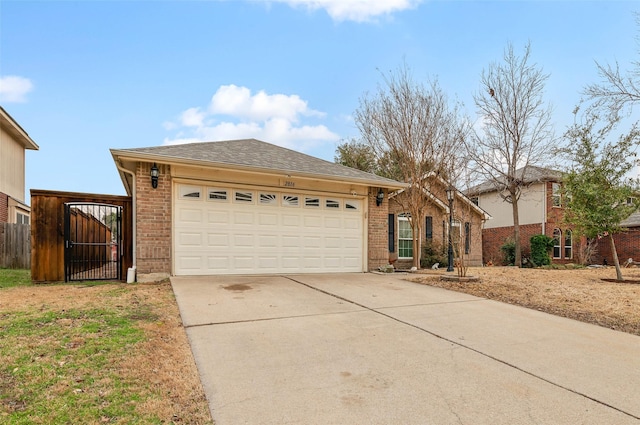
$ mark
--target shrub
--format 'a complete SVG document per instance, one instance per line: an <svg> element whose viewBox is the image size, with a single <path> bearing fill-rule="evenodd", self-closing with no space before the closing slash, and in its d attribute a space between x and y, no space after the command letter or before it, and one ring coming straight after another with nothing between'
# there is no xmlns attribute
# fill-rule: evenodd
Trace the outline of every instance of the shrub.
<svg viewBox="0 0 640 425"><path fill-rule="evenodd" d="M539 235L535 235L530 238L531 256L531 260L534 266L543 266L551 264L551 258L549 254L554 245L554 239L546 235L540 234Z"/></svg>
<svg viewBox="0 0 640 425"><path fill-rule="evenodd" d="M432 267L434 263L439 263L441 267L446 266L448 261L447 257L440 246L428 239L424 244L422 248L421 259L421 268L428 268Z"/></svg>
<svg viewBox="0 0 640 425"><path fill-rule="evenodd" d="M503 255L503 265L515 265L515 241L512 239L508 239L500 248Z"/></svg>

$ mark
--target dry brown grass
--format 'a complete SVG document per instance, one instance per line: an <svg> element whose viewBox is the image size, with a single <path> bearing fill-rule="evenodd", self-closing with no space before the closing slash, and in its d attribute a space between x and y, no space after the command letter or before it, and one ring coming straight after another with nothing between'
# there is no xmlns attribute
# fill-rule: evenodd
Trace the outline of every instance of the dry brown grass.
<svg viewBox="0 0 640 425"><path fill-rule="evenodd" d="M107 284L94 286L88 285L41 285L3 289L0 295L0 311L58 311L68 309L106 308L128 310L133 306L130 318L137 321L137 326L143 330L145 336L144 341L134 345L125 358L116 359L110 367L127 381L140 382L139 390L142 402L136 406L136 411L160 418L162 423L187 424L213 424L205 396L170 284L165 282L156 284ZM51 388L51 396L55 398L55 388ZM105 382L104 388L109 388L109 383Z"/></svg>
<svg viewBox="0 0 640 425"><path fill-rule="evenodd" d="M518 305L582 321L625 332L640 335L640 284L628 282L610 282L602 280L615 278L615 270L611 267L604 269L582 269L562 270L540 269L522 269L511 267L470 268L468 274L480 277L480 282L461 283L440 280L441 273L426 271L422 274L410 277L408 280L466 293L490 299ZM640 279L640 268L623 269L623 276L631 281Z"/></svg>

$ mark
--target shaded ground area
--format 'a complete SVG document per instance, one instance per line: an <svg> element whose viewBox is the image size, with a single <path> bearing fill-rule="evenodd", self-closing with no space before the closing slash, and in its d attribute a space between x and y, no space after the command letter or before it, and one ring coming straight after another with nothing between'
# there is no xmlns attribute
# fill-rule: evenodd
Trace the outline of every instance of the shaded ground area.
<svg viewBox="0 0 640 425"><path fill-rule="evenodd" d="M469 269L468 275L478 276L480 281L461 283L441 280L440 276L444 272L426 271L414 276L410 275L406 278L411 281L444 288L534 309L557 315L582 321L625 332L640 335L640 284L628 282L613 282L602 280L615 278L615 271L612 267L601 269L582 269L562 270L540 269L520 269L513 267L485 267ZM640 268L635 268L623 269L623 276L631 281L640 279Z"/></svg>

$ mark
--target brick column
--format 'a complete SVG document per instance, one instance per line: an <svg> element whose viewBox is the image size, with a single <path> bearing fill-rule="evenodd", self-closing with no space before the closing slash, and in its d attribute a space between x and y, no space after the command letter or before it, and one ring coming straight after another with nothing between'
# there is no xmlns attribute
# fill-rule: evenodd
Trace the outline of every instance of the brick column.
<svg viewBox="0 0 640 425"><path fill-rule="evenodd" d="M381 266L389 265L388 236L388 225L389 203L387 192L385 190L385 198L383 202L380 206L376 206L376 199L378 188L369 187L368 204L368 271L374 270Z"/></svg>
<svg viewBox="0 0 640 425"><path fill-rule="evenodd" d="M137 272L139 281L157 280L170 276L171 270L171 188L170 165L157 165L160 173L157 188L152 188L150 174L151 163L138 162L136 172L136 209L137 217L136 242Z"/></svg>

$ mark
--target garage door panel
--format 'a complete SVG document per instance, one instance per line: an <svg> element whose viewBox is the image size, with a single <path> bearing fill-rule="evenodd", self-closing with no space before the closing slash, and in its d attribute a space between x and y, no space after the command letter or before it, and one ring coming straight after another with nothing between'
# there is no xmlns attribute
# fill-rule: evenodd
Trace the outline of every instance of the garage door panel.
<svg viewBox="0 0 640 425"><path fill-rule="evenodd" d="M192 209L182 208L179 212L178 216L180 221L186 223L196 223L198 224L202 222L202 211L198 209Z"/></svg>
<svg viewBox="0 0 640 425"><path fill-rule="evenodd" d="M254 235L250 234L236 234L234 235L233 236L233 247L250 248L254 247Z"/></svg>
<svg viewBox="0 0 640 425"><path fill-rule="evenodd" d="M207 246L217 248L224 248L229 246L230 239L228 234L214 233L209 233L207 239Z"/></svg>
<svg viewBox="0 0 640 425"><path fill-rule="evenodd" d="M258 246L261 248L277 248L279 245L279 239L277 235L259 235L258 238Z"/></svg>
<svg viewBox="0 0 640 425"><path fill-rule="evenodd" d="M241 211L234 211L233 214L233 223L242 225L243 224L249 225L253 225L255 221L254 214L253 212ZM244 206L242 207L246 208L249 206Z"/></svg>
<svg viewBox="0 0 640 425"><path fill-rule="evenodd" d="M191 199L181 199L177 193L175 203L176 219L175 228L174 269L175 274L244 274L267 273L314 273L326 271L343 272L362 271L364 252L363 230L365 221L359 200L346 200L339 197L306 196L299 194L282 194L274 190L268 201L262 202L257 198L252 202L219 202L206 199L197 202ZM236 192L229 188L217 188L231 194ZM261 195L263 191L240 191ZM355 202L359 209L347 207Z"/></svg>
<svg viewBox="0 0 640 425"><path fill-rule="evenodd" d="M207 213L207 222L211 224L228 224L230 221L229 216L229 212L227 211L223 211L209 210Z"/></svg>
<svg viewBox="0 0 640 425"><path fill-rule="evenodd" d="M198 233L181 232L179 235L178 242L180 246L202 246L202 234L198 232Z"/></svg>

